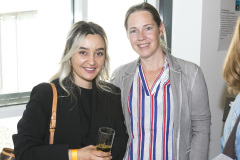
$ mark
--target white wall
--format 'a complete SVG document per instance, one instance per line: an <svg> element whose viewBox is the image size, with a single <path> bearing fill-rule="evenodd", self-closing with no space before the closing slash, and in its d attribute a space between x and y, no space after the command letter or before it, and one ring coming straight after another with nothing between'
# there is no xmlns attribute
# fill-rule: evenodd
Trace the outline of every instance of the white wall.
<svg viewBox="0 0 240 160"><path fill-rule="evenodd" d="M173 0L172 27L172 53L174 56L188 60L200 65L200 58L201 36L201 32L202 10L202 0Z"/></svg>
<svg viewBox="0 0 240 160"><path fill-rule="evenodd" d="M221 71L223 63L226 53L226 51L218 51L218 44L220 21L220 0L180 0L173 0L173 4L172 45L172 54L177 57L191 61L201 66L204 74L208 89L209 97L209 102L211 111L212 119L210 144L209 155L210 160L220 152L220 139L222 135L223 123L222 121L224 104L226 95L227 95L225 83L221 75Z"/></svg>

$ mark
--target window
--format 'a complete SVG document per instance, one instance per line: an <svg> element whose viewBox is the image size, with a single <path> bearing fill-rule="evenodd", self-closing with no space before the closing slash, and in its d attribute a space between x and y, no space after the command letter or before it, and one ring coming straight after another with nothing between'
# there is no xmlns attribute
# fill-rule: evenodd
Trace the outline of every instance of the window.
<svg viewBox="0 0 240 160"><path fill-rule="evenodd" d="M41 82L48 81L51 76L58 70L58 61L59 61L63 51L66 35L68 30L72 23L71 10L71 1L67 0L58 1L56 0L36 0L32 1L28 0L13 0L11 1L5 0L1 2L0 11L0 83L0 94L6 94L30 91L33 86Z"/></svg>
<svg viewBox="0 0 240 160"><path fill-rule="evenodd" d="M24 60L29 59L30 63L33 55L35 54L31 54L35 47L31 42L31 40L35 39L36 34L33 33L36 32L32 29L37 27L37 19L38 11L24 11L22 12L18 12L6 13L0 14L0 29L1 41L0 45L1 49L1 89L1 93L11 93L18 92L24 89L26 84L30 81L28 76L24 75L28 70L26 67L30 64Z"/></svg>
<svg viewBox="0 0 240 160"><path fill-rule="evenodd" d="M16 126L25 108L25 104L29 99L29 93L36 84L43 82L47 82L50 78L58 69L58 63L62 55L65 43L65 39L68 31L73 22L72 5L71 0L2 0L0 7L0 152L3 146L13 148L12 136L17 130Z"/></svg>

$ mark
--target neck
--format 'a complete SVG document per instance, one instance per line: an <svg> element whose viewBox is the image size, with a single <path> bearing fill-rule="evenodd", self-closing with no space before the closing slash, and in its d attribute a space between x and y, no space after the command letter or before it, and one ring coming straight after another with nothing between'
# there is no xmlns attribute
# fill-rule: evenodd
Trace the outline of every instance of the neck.
<svg viewBox="0 0 240 160"><path fill-rule="evenodd" d="M76 85L82 88L88 89L92 89L92 83L90 84L81 84L83 83L79 84L76 83Z"/></svg>
<svg viewBox="0 0 240 160"><path fill-rule="evenodd" d="M75 85L76 85L83 88L88 89L92 89L92 81L88 81L80 79L81 78L76 78L76 75L75 77Z"/></svg>
<svg viewBox="0 0 240 160"><path fill-rule="evenodd" d="M141 62L140 60L140 63L144 69L144 70L148 71L149 70L151 71L160 69L160 68L164 67L166 55L162 52L160 52L162 53L158 55L153 57L145 58L140 58Z"/></svg>

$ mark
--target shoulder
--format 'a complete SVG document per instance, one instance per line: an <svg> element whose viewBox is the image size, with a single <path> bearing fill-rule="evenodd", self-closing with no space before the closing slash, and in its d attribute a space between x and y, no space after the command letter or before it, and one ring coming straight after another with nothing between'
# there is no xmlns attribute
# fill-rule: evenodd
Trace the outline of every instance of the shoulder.
<svg viewBox="0 0 240 160"><path fill-rule="evenodd" d="M42 95L49 94L52 89L51 88L50 84L45 82L43 83L41 83L33 87L32 91L31 92L31 96L36 95Z"/></svg>
<svg viewBox="0 0 240 160"><path fill-rule="evenodd" d="M51 104L53 95L53 91L51 85L49 83L43 82L45 83L41 83L33 87L33 88L30 94L30 101L31 103L35 102L48 105ZM58 89L56 85L57 91Z"/></svg>
<svg viewBox="0 0 240 160"><path fill-rule="evenodd" d="M118 74L121 73L125 73L125 72L129 73L130 71L130 74L133 70L135 73L135 68L136 68L138 61L139 63L139 58L131 62L124 64L120 66L114 70L114 72L117 76L117 72Z"/></svg>
<svg viewBox="0 0 240 160"><path fill-rule="evenodd" d="M182 67L180 68L185 68L189 69L198 70L200 67L196 64L192 62L177 58L178 64Z"/></svg>
<svg viewBox="0 0 240 160"><path fill-rule="evenodd" d="M46 114L49 110L49 106L51 106L53 93L52 94L52 89L49 83L44 83L46 82L42 83L41 83L33 87L33 88L30 94L30 98L26 106L27 111L31 111L30 110L40 114L40 113L44 113L41 111L45 110L47 111ZM31 112L26 112L29 113Z"/></svg>
<svg viewBox="0 0 240 160"><path fill-rule="evenodd" d="M172 66L176 67L180 67L183 71L187 69L198 70L200 67L196 64L192 62L185 60L184 60L180 58L174 57L174 56L169 54L167 57L170 63L171 65L172 63Z"/></svg>
<svg viewBox="0 0 240 160"><path fill-rule="evenodd" d="M104 87L109 89L110 90L105 90L99 89L100 91L106 94L114 94L112 95L116 94L120 94L121 91L120 88L111 83L104 81L100 81L100 84L104 86L106 86Z"/></svg>
<svg viewBox="0 0 240 160"><path fill-rule="evenodd" d="M57 79L49 83L48 82L44 82L40 83L33 87L32 91L30 92L35 94L37 94L35 93L42 95L47 94L45 95L50 95L48 94L52 93L52 88L50 84L51 83L53 83L55 86L58 92L61 90L61 87L58 80Z"/></svg>
<svg viewBox="0 0 240 160"><path fill-rule="evenodd" d="M134 75L137 67L138 61L139 63L139 58L131 62L120 66L116 69L114 71L111 76L110 81L112 83L119 87L120 85L121 87L122 80L125 76Z"/></svg>
<svg viewBox="0 0 240 160"><path fill-rule="evenodd" d="M51 86L50 83L46 82L41 82L43 83L40 83L33 87L33 88L30 94L30 99L35 98L40 99L40 100L45 102L46 101L52 101L53 91ZM60 95L62 95L64 91L63 90L58 81L59 80L53 80L55 81L50 82L54 84L57 90L57 94Z"/></svg>
<svg viewBox="0 0 240 160"><path fill-rule="evenodd" d="M180 71L182 72L184 76L189 77L194 77L198 74L202 75L202 71L200 67L196 64L192 62L178 58L174 57L173 55L167 54L167 58L170 66L170 69L173 71Z"/></svg>

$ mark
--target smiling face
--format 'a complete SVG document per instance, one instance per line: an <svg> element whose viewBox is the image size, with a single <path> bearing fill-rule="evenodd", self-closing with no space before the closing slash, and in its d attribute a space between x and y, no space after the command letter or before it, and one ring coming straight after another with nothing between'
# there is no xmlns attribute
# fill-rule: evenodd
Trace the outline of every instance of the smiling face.
<svg viewBox="0 0 240 160"><path fill-rule="evenodd" d="M78 86L80 86L84 88L91 88L93 79L100 73L104 64L105 58L105 45L104 41L101 36L97 34L93 35L92 34L88 34L83 41L81 45L79 50L72 56L71 61L75 82Z"/></svg>
<svg viewBox="0 0 240 160"><path fill-rule="evenodd" d="M127 33L132 47L140 56L142 59L153 57L159 53L162 53L162 51L160 43L160 37L162 34L163 30L163 26L158 27L158 26L154 20L150 12L146 11L137 11L130 14L127 22L128 26Z"/></svg>

